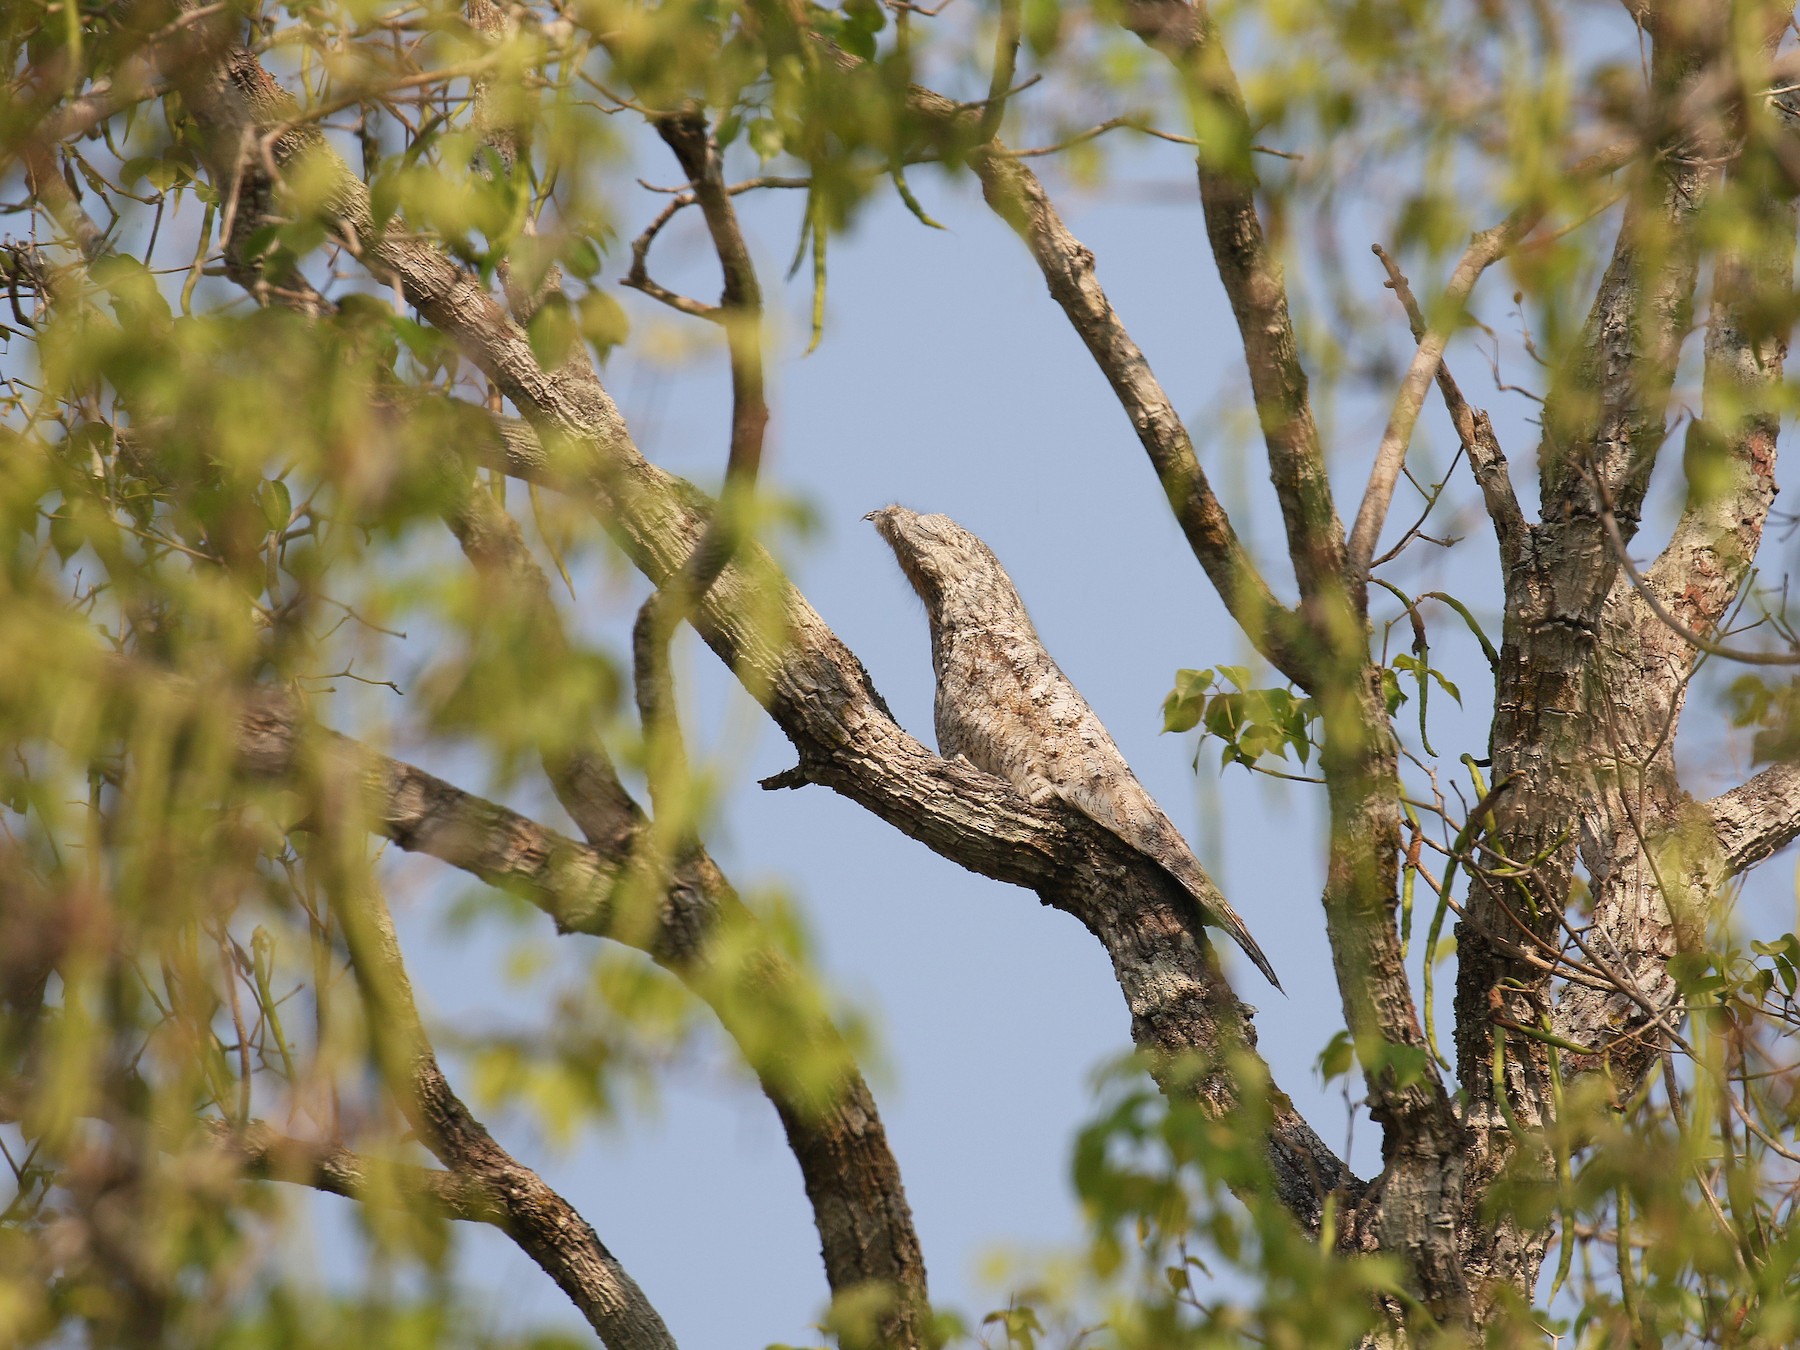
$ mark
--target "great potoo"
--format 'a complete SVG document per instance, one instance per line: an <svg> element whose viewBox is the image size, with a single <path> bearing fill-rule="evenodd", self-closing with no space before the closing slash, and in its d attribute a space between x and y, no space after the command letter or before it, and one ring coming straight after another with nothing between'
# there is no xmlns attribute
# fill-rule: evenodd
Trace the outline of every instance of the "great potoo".
<svg viewBox="0 0 1800 1350"><path fill-rule="evenodd" d="M1059 798L1159 864L1195 900L1202 922L1227 931L1277 989L1281 987L1267 958L1191 852L1183 836L1137 780L1100 720L1046 651L1010 578L986 544L943 514L921 515L897 505L867 515L894 551L907 578L925 605L929 620L935 676L935 728L941 755L964 758L977 768L1004 779L1037 806Z"/></svg>

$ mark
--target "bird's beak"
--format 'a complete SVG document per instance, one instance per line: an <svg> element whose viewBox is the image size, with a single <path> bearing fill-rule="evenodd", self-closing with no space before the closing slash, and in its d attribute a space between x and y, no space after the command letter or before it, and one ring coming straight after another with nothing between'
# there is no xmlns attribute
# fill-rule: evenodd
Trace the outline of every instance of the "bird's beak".
<svg viewBox="0 0 1800 1350"><path fill-rule="evenodd" d="M872 511L863 515L862 519L866 521L873 522L879 511Z"/></svg>

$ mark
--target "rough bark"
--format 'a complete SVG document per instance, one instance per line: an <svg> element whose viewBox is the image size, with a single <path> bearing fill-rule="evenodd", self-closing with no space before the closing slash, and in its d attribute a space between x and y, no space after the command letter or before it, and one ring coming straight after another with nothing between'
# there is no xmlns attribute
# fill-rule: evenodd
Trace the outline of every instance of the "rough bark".
<svg viewBox="0 0 1800 1350"><path fill-rule="evenodd" d="M1665 128L1666 161L1640 175L1574 361L1553 386L1540 453L1542 517L1507 575L1506 616L1492 735L1494 780L1506 784L1458 933L1457 1041L1475 1174L1464 1214L1470 1276L1490 1292L1531 1289L1551 1233L1548 1224L1522 1224L1509 1210L1487 1223L1478 1204L1502 1169L1548 1177L1553 1163L1538 1131L1555 1117L1550 1046L1534 1038L1506 1037L1501 1025L1553 1027L1557 1036L1593 1052L1566 1056L1559 1070L1570 1077L1604 1068L1626 1093L1661 1052L1676 998L1666 959L1703 930L1709 891L1729 873L1706 813L1693 810L1680 787L1671 750L1696 653L1647 604L1616 556L1632 537L1650 473L1664 444L1667 396L1688 326L1701 252L1695 221L1736 149L1722 145L1716 125L1669 118L1714 71L1713 31L1660 34L1653 59L1652 124ZM1696 630L1719 623L1744 583L1772 494L1774 422L1751 415L1730 428L1731 485L1718 497L1690 507L1650 584ZM1720 259L1707 341L1707 401L1744 406L1727 392L1779 380L1785 342L1746 342L1739 306L1750 292L1734 283L1740 263ZM1571 955L1594 980L1552 986L1549 969L1517 952L1567 949L1563 918L1578 864L1594 889L1594 916ZM1792 268L1792 215L1770 233L1775 256L1754 263L1759 283L1787 291Z"/></svg>

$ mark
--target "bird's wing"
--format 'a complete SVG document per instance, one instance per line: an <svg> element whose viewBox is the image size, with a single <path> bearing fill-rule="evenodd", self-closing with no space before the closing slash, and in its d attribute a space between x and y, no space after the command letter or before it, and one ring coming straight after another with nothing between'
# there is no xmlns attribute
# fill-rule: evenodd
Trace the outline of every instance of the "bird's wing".
<svg viewBox="0 0 1800 1350"><path fill-rule="evenodd" d="M1181 833L1137 779L1095 715L1084 707L1087 716L1053 747L1044 774L1064 800L1164 868L1197 903L1205 922L1228 933L1276 988L1282 989L1272 965L1193 853Z"/></svg>

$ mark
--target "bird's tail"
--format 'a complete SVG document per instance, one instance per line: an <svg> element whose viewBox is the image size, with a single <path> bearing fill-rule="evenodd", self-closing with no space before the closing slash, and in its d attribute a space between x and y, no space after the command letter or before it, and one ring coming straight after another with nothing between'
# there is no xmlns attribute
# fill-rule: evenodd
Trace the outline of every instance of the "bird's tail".
<svg viewBox="0 0 1800 1350"><path fill-rule="evenodd" d="M1226 906L1222 915L1212 916L1223 930L1230 935L1275 988L1285 996L1285 992L1270 962L1239 917Z"/></svg>
<svg viewBox="0 0 1800 1350"><path fill-rule="evenodd" d="M1140 842L1137 846L1155 858L1193 900L1202 923L1222 930L1234 940L1275 988L1285 994L1271 963L1251 935L1242 919L1224 898L1174 827L1151 802L1149 808L1153 815L1152 825L1161 827L1151 834L1149 849ZM1111 829L1120 833L1118 823L1102 820ZM1142 829L1135 832L1142 838Z"/></svg>

